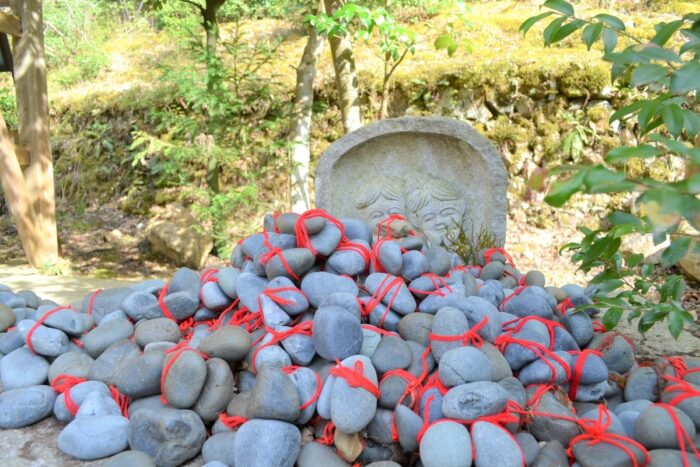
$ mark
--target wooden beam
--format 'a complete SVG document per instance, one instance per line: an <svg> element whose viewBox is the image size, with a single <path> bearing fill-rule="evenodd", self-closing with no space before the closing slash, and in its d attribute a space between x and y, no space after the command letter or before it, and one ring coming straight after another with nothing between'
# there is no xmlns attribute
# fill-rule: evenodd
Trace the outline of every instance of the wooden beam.
<svg viewBox="0 0 700 467"><path fill-rule="evenodd" d="M41 236L37 229L37 220L30 196L7 128L4 119L0 113L0 182L21 239L23 248L30 264L35 267L41 266L47 257L48 253L40 240Z"/></svg>
<svg viewBox="0 0 700 467"><path fill-rule="evenodd" d="M39 249L45 256L44 261L58 256L58 244L55 211L55 202L53 165L50 141L48 102L43 30L42 0L11 0L12 13L20 18L21 24L22 36L13 40L14 69L17 103L19 139L16 144L30 148L30 161L24 172L26 186L36 214Z"/></svg>
<svg viewBox="0 0 700 467"><path fill-rule="evenodd" d="M21 37L22 34L21 29L20 19L16 16L0 11L0 32L9 34L16 37Z"/></svg>

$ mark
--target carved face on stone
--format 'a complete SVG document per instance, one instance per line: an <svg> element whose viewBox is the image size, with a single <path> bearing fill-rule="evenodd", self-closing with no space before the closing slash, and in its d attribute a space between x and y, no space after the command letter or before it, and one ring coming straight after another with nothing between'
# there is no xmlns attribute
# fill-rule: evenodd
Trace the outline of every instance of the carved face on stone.
<svg viewBox="0 0 700 467"><path fill-rule="evenodd" d="M406 202L409 222L422 231L433 245L440 245L448 231L463 224L466 206L458 191L446 181L432 176L427 176L411 181L406 198Z"/></svg>
<svg viewBox="0 0 700 467"><path fill-rule="evenodd" d="M405 199L402 187L400 181L389 177L380 179L380 186L371 187L364 193L358 193L359 199L356 204L357 208L364 211L367 217L369 225L372 231L376 231L378 222L393 214L405 215Z"/></svg>

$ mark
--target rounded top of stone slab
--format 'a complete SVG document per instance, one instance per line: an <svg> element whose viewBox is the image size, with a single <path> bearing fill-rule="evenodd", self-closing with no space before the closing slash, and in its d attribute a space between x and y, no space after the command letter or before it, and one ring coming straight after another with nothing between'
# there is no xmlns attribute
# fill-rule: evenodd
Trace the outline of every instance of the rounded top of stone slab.
<svg viewBox="0 0 700 467"><path fill-rule="evenodd" d="M326 209L333 216L361 218L374 226L378 220L392 214L403 214L415 228L424 232L433 243L444 237L445 230L461 220L464 229L471 229L474 236L483 228L493 233L497 243L501 245L505 242L507 203L507 172L501 156L490 142L465 122L445 117L403 117L382 120L354 131L335 141L321 157L316 174L316 206Z"/></svg>

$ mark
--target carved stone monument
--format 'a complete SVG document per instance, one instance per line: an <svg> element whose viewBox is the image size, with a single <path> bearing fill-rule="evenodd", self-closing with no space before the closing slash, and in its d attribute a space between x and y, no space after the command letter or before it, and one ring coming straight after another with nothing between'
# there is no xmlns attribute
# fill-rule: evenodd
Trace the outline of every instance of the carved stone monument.
<svg viewBox="0 0 700 467"><path fill-rule="evenodd" d="M316 205L337 217L356 217L366 220L373 227L383 218L392 214L403 214L415 228L424 233L433 244L440 244L448 230L461 225L474 239L480 230L490 230L500 247L505 243L507 207L507 172L500 156L492 144L465 122L441 117L404 117L384 120L361 128L334 142L321 157L316 174Z"/></svg>

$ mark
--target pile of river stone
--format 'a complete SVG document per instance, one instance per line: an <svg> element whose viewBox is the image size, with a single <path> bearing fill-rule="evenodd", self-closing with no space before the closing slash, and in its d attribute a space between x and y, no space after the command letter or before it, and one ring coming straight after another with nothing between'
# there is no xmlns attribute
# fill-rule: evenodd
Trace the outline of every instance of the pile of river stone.
<svg viewBox="0 0 700 467"><path fill-rule="evenodd" d="M398 215L381 222L375 233L359 219L334 219L319 209L300 215L289 213L264 218L264 231L245 238L234 249L229 267L200 272L182 268L167 283L151 279L129 287L95 291L78 303L64 308L29 291L14 292L0 285L0 428L27 427L51 415L66 424L57 439L58 449L76 459L91 460L109 457L108 466L178 466L200 454L207 466L267 467L272 466L420 465L428 467L508 466L700 466L696 437L700 417L700 358L669 358L638 364L632 344L625 337L601 328L589 291L576 285L546 286L542 272L520 273L505 250L494 248L480 252L478 265L463 265L457 256L438 246L430 246Z"/></svg>

